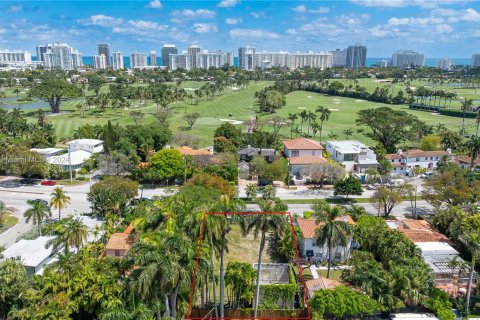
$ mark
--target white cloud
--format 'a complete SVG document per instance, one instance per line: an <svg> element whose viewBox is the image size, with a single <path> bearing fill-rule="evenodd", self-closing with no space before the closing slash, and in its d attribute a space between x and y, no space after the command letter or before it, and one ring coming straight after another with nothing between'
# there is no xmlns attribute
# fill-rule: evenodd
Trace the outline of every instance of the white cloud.
<svg viewBox="0 0 480 320"><path fill-rule="evenodd" d="M2 34L6 32L6 29L0 28L0 34Z"/></svg>
<svg viewBox="0 0 480 320"><path fill-rule="evenodd" d="M147 6L149 8L158 9L162 8L162 5L160 1L158 0L152 0L152 2L151 0Z"/></svg>
<svg viewBox="0 0 480 320"><path fill-rule="evenodd" d="M227 18L225 21L226 24L233 25L237 24L243 21L242 20L241 18Z"/></svg>
<svg viewBox="0 0 480 320"><path fill-rule="evenodd" d="M80 24L85 25L91 25L105 27L110 27L117 26L123 23L123 19L121 18L116 18L109 16L108 16L101 14L97 14L99 15L94 15L86 19L80 19L76 21L80 23Z"/></svg>
<svg viewBox="0 0 480 320"><path fill-rule="evenodd" d="M290 35L294 35L298 33L297 32L296 29L292 28L290 28L286 30L286 33Z"/></svg>
<svg viewBox="0 0 480 320"><path fill-rule="evenodd" d="M280 35L274 32L268 31L269 30L257 29L232 29L229 33L230 37L236 39L240 39L263 40L272 40L279 39Z"/></svg>
<svg viewBox="0 0 480 320"><path fill-rule="evenodd" d="M439 34L440 33L444 34L444 33L448 34L453 32L453 28L449 25L445 24L440 24L436 26L436 29Z"/></svg>
<svg viewBox="0 0 480 320"><path fill-rule="evenodd" d="M439 24L445 21L441 18L432 17L420 18L399 18L393 17L388 20L387 24L391 26L412 25L426 25Z"/></svg>
<svg viewBox="0 0 480 320"><path fill-rule="evenodd" d="M156 37L158 32L167 30L169 26L159 24L155 22L151 21L143 20L129 20L127 23L121 26L115 27L112 29L112 33L127 34Z"/></svg>
<svg viewBox="0 0 480 320"><path fill-rule="evenodd" d="M324 14L322 13L327 13L331 10L327 7L320 7L316 9L309 10L309 12L313 13L317 13Z"/></svg>
<svg viewBox="0 0 480 320"><path fill-rule="evenodd" d="M300 13L305 13L307 10L306 6L302 4L292 8L293 11Z"/></svg>
<svg viewBox="0 0 480 320"><path fill-rule="evenodd" d="M241 1L238 0L222 0L216 5L219 7L223 7L227 8L232 7L236 5Z"/></svg>
<svg viewBox="0 0 480 320"><path fill-rule="evenodd" d="M188 9L184 9L182 10L176 10L172 12L173 17L174 16L181 17L188 19L207 18L211 18L215 17L216 13L216 12L211 10L205 9L200 9L194 10Z"/></svg>
<svg viewBox="0 0 480 320"><path fill-rule="evenodd" d="M251 12L251 14L254 18L258 19L261 18L265 18L266 16L264 12Z"/></svg>
<svg viewBox="0 0 480 320"><path fill-rule="evenodd" d="M216 24L208 23L195 23L193 27L194 27L194 32L199 33L214 33L218 32L218 30Z"/></svg>
<svg viewBox="0 0 480 320"><path fill-rule="evenodd" d="M464 10L444 9L437 9L432 11L432 15L435 16L439 16L443 17L448 18L448 21L453 23L458 22L480 22L480 13L472 8L469 8Z"/></svg>
<svg viewBox="0 0 480 320"><path fill-rule="evenodd" d="M18 12L23 10L23 7L21 5L17 4L15 5L11 5L8 9L9 12Z"/></svg>

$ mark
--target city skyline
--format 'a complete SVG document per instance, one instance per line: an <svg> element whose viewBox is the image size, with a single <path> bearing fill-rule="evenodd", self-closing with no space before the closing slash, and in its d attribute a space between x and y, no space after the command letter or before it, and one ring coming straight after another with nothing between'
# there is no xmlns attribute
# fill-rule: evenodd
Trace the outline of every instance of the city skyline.
<svg viewBox="0 0 480 320"><path fill-rule="evenodd" d="M469 1L455 1L355 0L339 2L295 1L261 2L230 0L204 2L180 1L155 1L115 2L54 2L1 2L0 7L0 19L5 22L0 27L0 47L12 50L27 50L33 53L38 43L66 42L86 56L97 55L97 43L110 43L112 51L132 52L136 51L148 53L152 50L160 52L164 43L175 43L180 51L194 43L209 49L236 52L238 48L247 45L255 46L257 50L280 51L330 51L338 48L343 49L357 42L367 45L369 57L387 57L397 50L410 49L424 53L428 57L469 57L480 50L480 32L476 27L480 21L480 3Z"/></svg>

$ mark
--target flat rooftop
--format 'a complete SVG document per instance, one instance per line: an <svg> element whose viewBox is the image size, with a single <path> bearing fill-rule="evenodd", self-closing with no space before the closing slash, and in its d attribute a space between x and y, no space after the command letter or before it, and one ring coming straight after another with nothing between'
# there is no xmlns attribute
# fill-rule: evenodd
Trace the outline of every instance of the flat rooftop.
<svg viewBox="0 0 480 320"><path fill-rule="evenodd" d="M53 236L43 236L33 240L25 240L23 239L12 245L2 252L5 259L10 259L19 258L23 265L27 267L31 267L35 268L39 265L50 256L52 255L52 247L46 248L46 245L48 241L54 238Z"/></svg>
<svg viewBox="0 0 480 320"><path fill-rule="evenodd" d="M354 140L340 140L338 141L327 141L327 145L331 145L335 148L334 149L343 154L349 154L360 153L361 149L364 148L368 148L366 145L358 141Z"/></svg>

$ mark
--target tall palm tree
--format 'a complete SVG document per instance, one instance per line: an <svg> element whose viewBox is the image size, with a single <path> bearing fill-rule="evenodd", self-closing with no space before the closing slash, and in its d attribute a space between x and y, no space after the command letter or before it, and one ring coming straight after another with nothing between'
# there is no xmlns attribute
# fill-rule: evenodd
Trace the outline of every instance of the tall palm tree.
<svg viewBox="0 0 480 320"><path fill-rule="evenodd" d="M293 135L293 127L296 119L298 119L298 114L293 113L289 113L287 118L291 121L291 139Z"/></svg>
<svg viewBox="0 0 480 320"><path fill-rule="evenodd" d="M353 130L350 128L343 130L343 134L347 135L346 136L347 141L352 134L353 134Z"/></svg>
<svg viewBox="0 0 480 320"><path fill-rule="evenodd" d="M316 120L316 114L314 113L309 111L307 117L308 124L307 131L307 136L309 136L309 134L311 126L311 122Z"/></svg>
<svg viewBox="0 0 480 320"><path fill-rule="evenodd" d="M47 244L48 247L53 246L53 251L57 252L63 245L64 255L68 253L72 247L78 252L83 245L87 242L88 233L88 229L79 218L68 217L61 220L59 222L54 228L52 232L55 237L54 239L50 240Z"/></svg>
<svg viewBox="0 0 480 320"><path fill-rule="evenodd" d="M243 235L245 236L253 230L255 240L260 235L261 238L257 266L257 275L255 296L254 309L254 319L256 319L257 315L259 300L260 281L262 257L266 241L266 234L272 232L276 235L281 238L283 234L284 226L286 222L284 215L274 214L264 214L267 212L282 212L286 211L287 207L284 203L278 200L270 199L262 199L260 198L256 201L260 208L261 214L246 216L244 220L241 223Z"/></svg>
<svg viewBox="0 0 480 320"><path fill-rule="evenodd" d="M464 243L471 255L471 263L470 268L469 279L467 289L467 293L466 310L468 316L469 310L473 278L476 260L480 255L480 231L476 231L464 235L459 239Z"/></svg>
<svg viewBox="0 0 480 320"><path fill-rule="evenodd" d="M327 245L328 251L328 262L327 277L329 279L332 260L332 251L334 246L340 245L345 247L350 239L352 234L352 230L350 226L347 222L342 220L342 218L345 214L344 208L338 205L331 206L324 201L317 201L312 207L315 213L316 223L319 227L316 231L316 236L317 238L316 243L321 247Z"/></svg>
<svg viewBox="0 0 480 320"><path fill-rule="evenodd" d="M324 121L328 121L330 116L331 112L329 109L322 106L320 106L314 111L320 113L320 118L319 116L320 122L320 130L319 128L320 136L319 140L321 143L322 138L322 134L323 126Z"/></svg>
<svg viewBox="0 0 480 320"><path fill-rule="evenodd" d="M301 119L301 125L302 137L303 135L303 125L306 120L307 120L308 116L308 112L305 110L304 110L300 112L299 115Z"/></svg>
<svg viewBox="0 0 480 320"><path fill-rule="evenodd" d="M70 203L71 198L67 195L63 188L59 186L57 186L53 191L51 194L52 197L49 204L52 208L58 209L58 218L60 221L61 217L61 210L67 207Z"/></svg>
<svg viewBox="0 0 480 320"><path fill-rule="evenodd" d="M465 120L466 112L469 111L473 104L473 100L471 99L464 98L464 101L461 102L462 118L462 131L461 129L462 138L465 134Z"/></svg>
<svg viewBox="0 0 480 320"><path fill-rule="evenodd" d="M40 237L42 235L41 228L41 224L43 220L51 216L51 212L49 207L42 201L36 200L28 200L26 203L32 207L28 209L24 212L24 216L26 219L27 224L31 221L36 225L37 225Z"/></svg>
<svg viewBox="0 0 480 320"><path fill-rule="evenodd" d="M470 164L470 169L473 171L475 168L475 162L480 152L480 137L473 136L470 140L468 140L465 144L469 151L469 155L471 159Z"/></svg>

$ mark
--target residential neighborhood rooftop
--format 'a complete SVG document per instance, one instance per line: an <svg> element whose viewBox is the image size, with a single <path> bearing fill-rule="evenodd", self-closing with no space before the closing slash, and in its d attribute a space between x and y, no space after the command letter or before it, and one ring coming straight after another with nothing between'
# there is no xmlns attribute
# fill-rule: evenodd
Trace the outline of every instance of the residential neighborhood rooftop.
<svg viewBox="0 0 480 320"><path fill-rule="evenodd" d="M71 165L73 166L82 164L91 157L92 153L82 150L78 150L67 153L58 156L54 156L50 157L47 159L48 163L58 165Z"/></svg>
<svg viewBox="0 0 480 320"><path fill-rule="evenodd" d="M23 239L17 242L6 249L1 253L5 259L10 259L19 258L23 265L27 267L32 267L34 268L38 266L49 257L52 255L52 246L46 249L47 242L55 238L54 236L41 236L34 240L27 240Z"/></svg>
<svg viewBox="0 0 480 320"><path fill-rule="evenodd" d="M329 279L328 278L320 277L321 278L313 279L305 281L305 284L307 292L307 296L309 299L312 298L315 292L320 290L329 289L333 289L338 286L342 284L340 281Z"/></svg>
<svg viewBox="0 0 480 320"><path fill-rule="evenodd" d="M305 138L298 138L294 139L284 140L283 143L285 147L291 150L323 150L323 146L318 142L314 140Z"/></svg>
<svg viewBox="0 0 480 320"><path fill-rule="evenodd" d="M313 238L316 236L315 233L318 228L323 225L322 223L317 225L315 219L311 218L307 219L303 218L297 218L296 220L299 227L305 239L306 238ZM355 223L352 218L348 215L344 215L344 216L339 217L335 220L340 221L344 221L348 223L349 224L355 224Z"/></svg>
<svg viewBox="0 0 480 320"><path fill-rule="evenodd" d="M297 157L293 157L289 158L289 161L291 165L305 165L320 164L324 164L328 163L328 160L321 156L299 156Z"/></svg>
<svg viewBox="0 0 480 320"><path fill-rule="evenodd" d="M200 156L208 156L213 154L213 150L205 149L194 149L190 147L186 146L183 146L176 149L183 155Z"/></svg>
<svg viewBox="0 0 480 320"><path fill-rule="evenodd" d="M343 154L351 154L360 153L361 149L364 148L368 148L366 145L356 140L344 140L332 141L330 140L326 143L332 145L337 151Z"/></svg>

